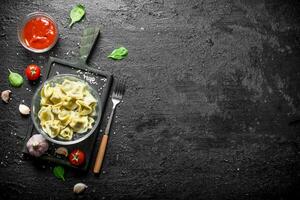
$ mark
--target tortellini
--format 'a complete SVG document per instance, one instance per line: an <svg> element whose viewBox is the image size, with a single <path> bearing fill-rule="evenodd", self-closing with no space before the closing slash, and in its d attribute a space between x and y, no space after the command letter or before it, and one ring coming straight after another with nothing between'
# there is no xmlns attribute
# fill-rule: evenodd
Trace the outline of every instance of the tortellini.
<svg viewBox="0 0 300 200"><path fill-rule="evenodd" d="M61 130L60 121L58 120L49 120L51 121L46 121L44 122L42 127L45 132L49 134L48 135L52 138L54 138L60 134L60 128Z"/></svg>
<svg viewBox="0 0 300 200"><path fill-rule="evenodd" d="M38 118L40 119L40 124L43 130L52 138L57 137L64 140L72 140L74 134L79 133L77 134L83 133L87 131L92 128L95 121L93 117L96 115L97 100L90 92L86 84L82 82L65 79L61 84L57 83L52 85L48 83L42 88L41 93L40 110L38 114Z"/></svg>
<svg viewBox="0 0 300 200"><path fill-rule="evenodd" d="M65 140L71 140L73 136L73 130L69 127L67 127L63 129L60 133L58 137Z"/></svg>
<svg viewBox="0 0 300 200"><path fill-rule="evenodd" d="M47 107L41 107L40 112L39 110L38 116L41 122L42 127L43 126L45 122L49 121L53 121L54 119L54 115L51 111L51 107L49 106Z"/></svg>
<svg viewBox="0 0 300 200"><path fill-rule="evenodd" d="M70 126L75 132L82 133L87 131L88 127L88 117L86 116L82 116L80 117L79 115L75 117L74 118L74 114L71 122L70 125Z"/></svg>

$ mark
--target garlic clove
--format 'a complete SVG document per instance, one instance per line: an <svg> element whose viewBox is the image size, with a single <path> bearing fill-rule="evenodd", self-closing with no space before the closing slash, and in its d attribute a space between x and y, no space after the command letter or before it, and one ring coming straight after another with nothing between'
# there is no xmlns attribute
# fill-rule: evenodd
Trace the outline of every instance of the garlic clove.
<svg viewBox="0 0 300 200"><path fill-rule="evenodd" d="M78 183L74 185L73 192L77 194L79 194L83 192L88 186L83 183Z"/></svg>
<svg viewBox="0 0 300 200"><path fill-rule="evenodd" d="M23 104L20 104L19 106L19 110L21 114L25 115L29 115L30 113L30 108L27 106Z"/></svg>
<svg viewBox="0 0 300 200"><path fill-rule="evenodd" d="M10 96L11 94L11 90L4 90L6 91L2 91L1 94L1 98L5 103L9 103Z"/></svg>
<svg viewBox="0 0 300 200"><path fill-rule="evenodd" d="M66 157L68 156L68 150L64 147L60 147L56 149L55 152L57 154L62 155Z"/></svg>

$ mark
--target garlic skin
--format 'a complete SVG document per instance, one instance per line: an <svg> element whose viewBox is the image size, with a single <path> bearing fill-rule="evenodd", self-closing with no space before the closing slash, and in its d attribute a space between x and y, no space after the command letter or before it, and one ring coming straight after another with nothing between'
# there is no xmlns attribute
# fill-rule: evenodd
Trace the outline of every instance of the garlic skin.
<svg viewBox="0 0 300 200"><path fill-rule="evenodd" d="M68 156L68 150L64 147L60 147L56 149L55 152L57 154L62 155L66 157Z"/></svg>
<svg viewBox="0 0 300 200"><path fill-rule="evenodd" d="M84 192L87 187L88 189L88 186L83 183L78 183L74 185L73 192L77 194L79 194L83 192L83 190Z"/></svg>
<svg viewBox="0 0 300 200"><path fill-rule="evenodd" d="M6 91L2 91L1 94L1 98L5 103L9 103L11 92L11 90L4 90Z"/></svg>
<svg viewBox="0 0 300 200"><path fill-rule="evenodd" d="M29 154L35 157L39 157L47 151L49 147L49 145L45 138L40 134L35 134L29 139L26 145L26 146L28 150Z"/></svg>
<svg viewBox="0 0 300 200"><path fill-rule="evenodd" d="M20 104L19 107L19 112L23 115L29 115L30 113L30 108L27 106L23 104Z"/></svg>

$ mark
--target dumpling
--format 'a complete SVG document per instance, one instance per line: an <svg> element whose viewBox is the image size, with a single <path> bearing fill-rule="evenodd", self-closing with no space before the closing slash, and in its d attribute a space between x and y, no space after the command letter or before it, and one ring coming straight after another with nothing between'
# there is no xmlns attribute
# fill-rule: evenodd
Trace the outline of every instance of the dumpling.
<svg viewBox="0 0 300 200"><path fill-rule="evenodd" d="M90 105L92 109L92 113L90 113L90 116L96 116L97 115L96 108L97 104L95 103L94 103Z"/></svg>
<svg viewBox="0 0 300 200"><path fill-rule="evenodd" d="M38 116L40 120L41 125L43 126L45 123L45 122L54 120L54 116L52 112L51 111L51 106L47 106L49 107L42 107L38 113Z"/></svg>
<svg viewBox="0 0 300 200"><path fill-rule="evenodd" d="M59 133L58 137L65 140L71 140L73 136L73 130L71 128L67 127L65 128Z"/></svg>
<svg viewBox="0 0 300 200"><path fill-rule="evenodd" d="M71 110L75 110L78 106L76 103L76 99L74 99L68 96L65 96L63 99L62 104L66 109Z"/></svg>
<svg viewBox="0 0 300 200"><path fill-rule="evenodd" d="M57 115L62 111L62 102L59 103L55 105L51 106L52 112Z"/></svg>
<svg viewBox="0 0 300 200"><path fill-rule="evenodd" d="M53 88L49 85L51 84L47 84L42 88L41 92L41 96L44 97L49 98L53 93Z"/></svg>
<svg viewBox="0 0 300 200"><path fill-rule="evenodd" d="M58 119L59 119L62 125L62 126L66 126L70 123L72 118L71 117L71 113L70 111L62 110L58 115Z"/></svg>
<svg viewBox="0 0 300 200"><path fill-rule="evenodd" d="M95 121L92 117L88 117L88 127L86 128L91 129L92 129L93 126L92 125Z"/></svg>
<svg viewBox="0 0 300 200"><path fill-rule="evenodd" d="M52 138L56 137L60 132L61 127L60 125L60 121L58 120L54 120L50 121L46 121L44 125L42 127L45 132Z"/></svg>
<svg viewBox="0 0 300 200"><path fill-rule="evenodd" d="M56 87L58 86L54 87L53 92L53 93L50 98L50 100L53 104L57 104L61 102L63 97L64 97L64 95L61 90L60 87Z"/></svg>
<svg viewBox="0 0 300 200"><path fill-rule="evenodd" d="M94 96L92 96L90 92L87 92L85 96L83 98L84 103L88 105L93 104L95 104L97 101Z"/></svg>
<svg viewBox="0 0 300 200"><path fill-rule="evenodd" d="M73 87L70 91L66 92L68 96L69 96L76 99L83 99L83 92L86 86L85 84L79 82L75 82L73 85Z"/></svg>
<svg viewBox="0 0 300 200"><path fill-rule="evenodd" d="M40 103L41 106L45 106L52 105L52 102L48 99L50 98L42 97Z"/></svg>
<svg viewBox="0 0 300 200"><path fill-rule="evenodd" d="M79 133L83 133L87 131L88 125L88 117L86 116L78 116L74 115L73 114L72 119L69 125L74 131L75 132Z"/></svg>
<svg viewBox="0 0 300 200"><path fill-rule="evenodd" d="M72 85L75 84L71 81L66 79L67 80L64 80L62 84L61 89L66 93L70 91L71 91L74 86Z"/></svg>
<svg viewBox="0 0 300 200"><path fill-rule="evenodd" d="M85 102L81 100L77 100L76 103L78 105L78 109L77 109L79 114L82 115L90 115L88 114L92 113L93 109L92 111L92 107L88 106L90 105L85 104Z"/></svg>

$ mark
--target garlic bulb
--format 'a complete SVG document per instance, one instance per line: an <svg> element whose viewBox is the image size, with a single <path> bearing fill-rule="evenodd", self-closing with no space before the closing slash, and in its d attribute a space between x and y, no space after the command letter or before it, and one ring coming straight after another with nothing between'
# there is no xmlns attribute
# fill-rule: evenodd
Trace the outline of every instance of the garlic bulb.
<svg viewBox="0 0 300 200"><path fill-rule="evenodd" d="M40 156L47 151L49 146L48 143L44 137L40 134L35 134L29 139L26 145L28 150L29 154L33 156L38 157Z"/></svg>
<svg viewBox="0 0 300 200"><path fill-rule="evenodd" d="M19 106L19 110L21 114L25 115L29 115L30 113L30 108L27 106L23 104L20 104Z"/></svg>
<svg viewBox="0 0 300 200"><path fill-rule="evenodd" d="M78 183L74 185L73 192L77 194L79 194L83 192L88 186L83 183Z"/></svg>
<svg viewBox="0 0 300 200"><path fill-rule="evenodd" d="M6 90L1 92L1 96L2 100L6 103L8 103L10 98L11 90Z"/></svg>

